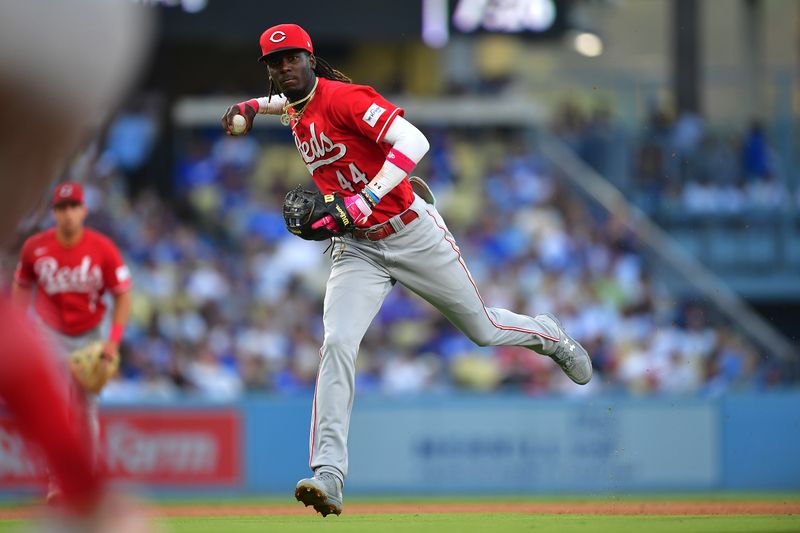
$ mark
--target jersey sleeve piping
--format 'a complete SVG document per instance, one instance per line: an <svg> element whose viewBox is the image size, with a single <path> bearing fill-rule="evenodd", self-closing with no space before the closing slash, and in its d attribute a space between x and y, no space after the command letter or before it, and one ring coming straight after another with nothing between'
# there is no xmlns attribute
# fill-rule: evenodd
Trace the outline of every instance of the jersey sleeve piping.
<svg viewBox="0 0 800 533"><path fill-rule="evenodd" d="M391 113L385 122L378 135L376 139L376 143L380 143L383 139L387 130L398 114L401 110L401 107L396 107Z"/></svg>
<svg viewBox="0 0 800 533"><path fill-rule="evenodd" d="M120 283L113 287L108 289L111 294L116 295L122 294L130 291L132 287L132 280L128 279Z"/></svg>

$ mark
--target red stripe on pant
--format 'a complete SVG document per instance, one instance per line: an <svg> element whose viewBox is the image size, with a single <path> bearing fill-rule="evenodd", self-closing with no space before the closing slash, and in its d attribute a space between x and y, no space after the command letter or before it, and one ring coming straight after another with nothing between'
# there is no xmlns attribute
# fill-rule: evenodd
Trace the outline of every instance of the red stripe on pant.
<svg viewBox="0 0 800 533"><path fill-rule="evenodd" d="M485 314L490 323L497 329L513 331L517 331L523 333L534 334L551 341L556 342L560 342L559 338L550 336L542 332L511 326L504 326L496 323L486 310L486 305L481 296L477 286L474 281L468 269L458 248L454 242L447 237L447 229L439 224L435 216L428 211L425 212L432 218L437 227L442 230L445 239L457 255L459 263L465 272L470 282L474 289L477 296L481 302Z"/></svg>
<svg viewBox="0 0 800 533"><path fill-rule="evenodd" d="M312 421L310 434L309 455L309 467L313 470L314 443L316 431L316 421L317 417L316 408L316 402L319 379L321 369L322 353L322 347L319 351L320 355L320 364L318 368L317 376L315 382L315 386L312 404Z"/></svg>

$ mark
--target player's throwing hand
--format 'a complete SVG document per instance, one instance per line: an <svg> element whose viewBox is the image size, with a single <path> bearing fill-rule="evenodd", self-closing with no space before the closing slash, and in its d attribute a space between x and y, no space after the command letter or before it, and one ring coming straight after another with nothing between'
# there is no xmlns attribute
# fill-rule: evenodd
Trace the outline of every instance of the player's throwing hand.
<svg viewBox="0 0 800 533"><path fill-rule="evenodd" d="M244 135L250 132L253 126L253 122L259 108L259 104L256 99L252 99L245 102L235 104L229 107L221 119L221 124L224 131L229 135ZM234 120L237 115L245 118L245 123L243 127Z"/></svg>

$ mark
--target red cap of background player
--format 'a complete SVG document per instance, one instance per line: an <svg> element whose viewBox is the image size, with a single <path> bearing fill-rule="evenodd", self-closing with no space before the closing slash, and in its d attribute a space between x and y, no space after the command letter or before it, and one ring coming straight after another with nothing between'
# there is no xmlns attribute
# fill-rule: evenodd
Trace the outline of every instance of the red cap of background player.
<svg viewBox="0 0 800 533"><path fill-rule="evenodd" d="M258 60L263 62L268 55L279 51L293 49L301 49L313 54L313 47L310 37L306 31L296 24L281 24L272 27L263 32L260 38L260 44L262 55Z"/></svg>
<svg viewBox="0 0 800 533"><path fill-rule="evenodd" d="M80 183L74 182L65 182L56 186L52 199L52 205L55 206L59 204L68 202L73 203L83 204L84 200L84 195L83 188Z"/></svg>

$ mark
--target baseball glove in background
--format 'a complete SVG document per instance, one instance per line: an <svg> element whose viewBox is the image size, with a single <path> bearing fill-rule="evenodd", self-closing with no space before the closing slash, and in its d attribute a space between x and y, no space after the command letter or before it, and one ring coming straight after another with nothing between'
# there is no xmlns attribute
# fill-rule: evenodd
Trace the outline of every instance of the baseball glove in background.
<svg viewBox="0 0 800 533"><path fill-rule="evenodd" d="M109 359L104 356L103 351L104 344L100 341L95 341L70 353L68 358L70 369L76 381L86 390L97 395L112 376L117 372L119 364L119 356Z"/></svg>
<svg viewBox="0 0 800 533"><path fill-rule="evenodd" d="M319 192L309 191L299 186L286 193L283 209L283 215L287 229L292 233L306 240L313 240L318 241L325 240L343 233L343 231L333 231L324 227L313 229L311 225L327 215L333 216L334 220L340 221L340 225L350 230L353 225L351 220L347 220L347 212L342 198L338 195L323 195Z"/></svg>

